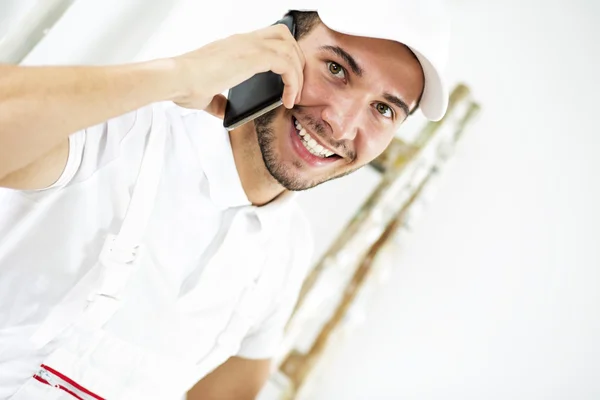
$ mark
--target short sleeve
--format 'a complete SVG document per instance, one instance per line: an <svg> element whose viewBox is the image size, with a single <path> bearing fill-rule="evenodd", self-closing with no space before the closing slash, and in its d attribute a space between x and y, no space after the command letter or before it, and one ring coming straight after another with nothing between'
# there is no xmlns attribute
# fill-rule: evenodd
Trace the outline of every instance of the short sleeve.
<svg viewBox="0 0 600 400"><path fill-rule="evenodd" d="M61 175L56 182L46 189L63 187L73 182L83 181L118 157L121 151L121 144L133 129L145 124L150 128L151 115L153 111L151 105L126 114L116 117L69 135L69 152L67 162ZM135 131L144 131L143 127Z"/></svg>
<svg viewBox="0 0 600 400"><path fill-rule="evenodd" d="M293 288L293 292L288 293L285 297L281 298L274 310L270 314L257 328L252 330L244 339L238 352L237 356L249 359L267 359L271 358L276 354L283 339L285 325L289 319L296 304L298 299L299 287Z"/></svg>
<svg viewBox="0 0 600 400"><path fill-rule="evenodd" d="M301 219L292 224L294 234L291 240L285 242L290 243L303 243L302 249L296 246L289 248L287 272L284 283L270 310L260 323L255 326L243 340L237 356L249 359L269 359L277 355L285 332L285 327L292 314L297 303L301 288L312 261L313 243L308 227L308 223L302 215ZM276 268L282 268L284 265L277 265Z"/></svg>
<svg viewBox="0 0 600 400"><path fill-rule="evenodd" d="M80 166L84 149L86 137L86 131L82 130L69 136L69 150L67 162L63 171L63 172L59 178L55 183L48 187L48 189L53 188L66 186L73 178Z"/></svg>

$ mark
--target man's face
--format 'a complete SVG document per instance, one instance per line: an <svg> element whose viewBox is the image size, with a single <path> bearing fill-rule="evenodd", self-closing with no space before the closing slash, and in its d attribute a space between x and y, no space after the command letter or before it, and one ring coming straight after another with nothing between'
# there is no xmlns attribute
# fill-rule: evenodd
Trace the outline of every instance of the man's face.
<svg viewBox="0 0 600 400"><path fill-rule="evenodd" d="M305 55L304 83L300 103L290 110L281 107L254 121L263 158L270 173L288 190L304 190L324 182L347 174L365 165L381 154L391 141L395 132L407 116L407 111L414 108L425 85L421 66L409 49L398 43L391 41L345 35L333 31L320 23L298 42Z"/></svg>

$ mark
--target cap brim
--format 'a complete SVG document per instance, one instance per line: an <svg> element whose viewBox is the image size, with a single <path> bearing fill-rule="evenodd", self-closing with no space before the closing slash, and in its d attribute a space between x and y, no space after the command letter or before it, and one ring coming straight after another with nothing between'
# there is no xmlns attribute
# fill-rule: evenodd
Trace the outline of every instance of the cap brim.
<svg viewBox="0 0 600 400"><path fill-rule="evenodd" d="M434 121L438 121L442 119L447 110L449 97L447 89L441 77L437 71L432 65L426 57L425 57L415 49L409 46L408 46L418 59L423 69L425 80L425 85L419 108L424 116L429 120Z"/></svg>

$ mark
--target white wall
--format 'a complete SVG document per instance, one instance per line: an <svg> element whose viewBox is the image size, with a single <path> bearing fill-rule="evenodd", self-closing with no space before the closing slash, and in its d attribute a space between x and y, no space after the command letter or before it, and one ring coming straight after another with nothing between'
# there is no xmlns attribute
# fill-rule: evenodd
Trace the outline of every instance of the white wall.
<svg viewBox="0 0 600 400"><path fill-rule="evenodd" d="M104 0L100 1L88 0L76 0L34 50L24 59L23 64L110 64L131 61L145 44L152 41L156 32L161 30L162 24L180 0Z"/></svg>
<svg viewBox="0 0 600 400"><path fill-rule="evenodd" d="M585 399L600 399L600 190L599 186L600 162L600 131L597 120L600 88L599 1L517 1L489 2L461 0L454 2L454 23L453 58L450 70L453 80L467 80L485 109L476 126L468 132L450 169L445 172L435 202L427 209L410 240L401 249L388 286L380 292L363 327L359 329L321 379L315 399L444 399Z"/></svg>
<svg viewBox="0 0 600 400"><path fill-rule="evenodd" d="M31 10L36 4L38 0L3 0L0 4L0 39L9 31L15 28L27 12Z"/></svg>
<svg viewBox="0 0 600 400"><path fill-rule="evenodd" d="M455 32L450 73L453 82L464 80L472 87L485 109L477 124L466 136L453 163L445 172L438 195L400 251L389 285L378 296L363 328L358 330L322 380L316 399L600 399L600 268L599 231L600 221L600 190L598 185L600 132L595 122L600 64L598 21L600 5L597 1L517 1L487 2L471 0L454 0ZM273 22L280 14L279 9L255 9L251 3L205 2L189 0L156 1L78 0L65 17L25 62L32 63L109 63L182 52L230 32ZM343 214L330 222L318 205L331 200L334 193L348 193L373 183L373 176L366 172L307 195L303 201L317 226L333 228L344 222ZM355 205L337 200L340 207L350 210ZM321 249L328 238L319 235ZM141 10L151 13L142 19Z"/></svg>

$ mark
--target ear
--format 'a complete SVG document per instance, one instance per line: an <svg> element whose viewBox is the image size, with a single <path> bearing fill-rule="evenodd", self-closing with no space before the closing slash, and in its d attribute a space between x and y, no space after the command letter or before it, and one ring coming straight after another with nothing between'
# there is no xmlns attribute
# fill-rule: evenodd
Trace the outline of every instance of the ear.
<svg viewBox="0 0 600 400"><path fill-rule="evenodd" d="M216 117L220 119L224 119L225 111L227 102L227 98L221 94L217 94L219 95L214 96L212 100L209 104L205 109L205 111Z"/></svg>

